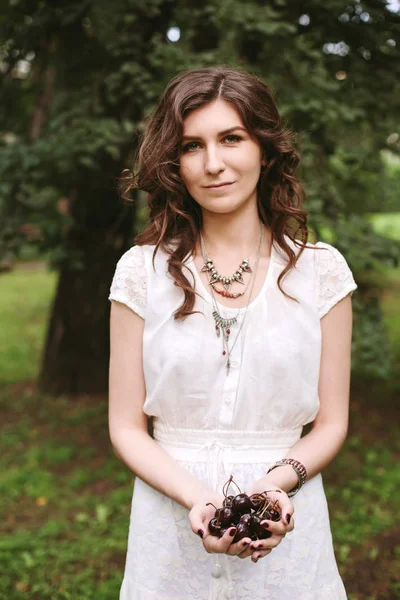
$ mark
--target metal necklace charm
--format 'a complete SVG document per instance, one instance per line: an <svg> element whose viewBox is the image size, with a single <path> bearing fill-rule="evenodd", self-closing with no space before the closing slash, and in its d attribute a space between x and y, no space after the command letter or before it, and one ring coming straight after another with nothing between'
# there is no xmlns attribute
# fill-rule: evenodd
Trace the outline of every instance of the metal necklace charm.
<svg viewBox="0 0 400 600"><path fill-rule="evenodd" d="M221 337L220 336L221 329L226 341L228 341L230 333L230 327L237 323L237 317L230 318L228 319L224 318L219 314L217 310L214 310L212 314L216 325L215 325L217 337Z"/></svg>
<svg viewBox="0 0 400 600"><path fill-rule="evenodd" d="M201 270L203 272L210 272L211 276L209 280L209 285L214 286L216 283L221 282L225 290L228 292L232 284L232 283L236 281L244 285L243 272L247 272L252 273L252 270L249 264L249 259L247 258L243 259L243 260L239 267L232 276L228 277L223 276L219 274L214 265L213 261L208 257L206 261Z"/></svg>
<svg viewBox="0 0 400 600"><path fill-rule="evenodd" d="M242 307L239 308L237 314L233 317L229 318L225 318L220 314L215 296L214 295L214 286L211 284L211 296L214 309L212 314L215 322L215 326L217 337L220 337L222 329L223 336L222 334L223 349L222 354L227 357L226 368L227 366L227 375L229 375L231 364L231 354L235 346L243 326L252 295L257 272L258 268L264 231L263 225L261 222L261 227L259 243L255 267L255 271L252 275L247 286L248 287L251 280L251 287L245 311L236 336L231 347L228 346L230 332L230 327L236 324ZM203 257L205 265L213 262L209 259L202 235L200 233L200 239ZM205 270L210 271L210 269Z"/></svg>

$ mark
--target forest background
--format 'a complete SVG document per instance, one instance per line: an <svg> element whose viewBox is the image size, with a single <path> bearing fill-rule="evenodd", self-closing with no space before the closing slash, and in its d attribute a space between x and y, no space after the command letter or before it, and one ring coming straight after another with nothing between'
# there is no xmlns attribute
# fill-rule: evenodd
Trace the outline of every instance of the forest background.
<svg viewBox="0 0 400 600"><path fill-rule="evenodd" d="M116 178L132 158L144 122L169 79L184 69L225 63L254 72L273 88L279 108L291 128L296 131L311 227L320 240L333 244L346 256L359 287L353 297L354 321L350 431L345 447L324 475L339 566L351 600L400 599L400 586L396 578L400 568L400 531L395 521L400 499L398 399L400 395L400 208L399 201L400 163L399 4L392 0L298 1L176 0L58 0L10 0L0 6L0 407L2 423L0 449L4 469L0 477L1 549L0 597L9 600L109 600L117 598L124 562L133 477L113 455L107 433L107 404L109 288L116 263L146 219L144 198L138 193L133 204L126 205L117 197Z"/></svg>

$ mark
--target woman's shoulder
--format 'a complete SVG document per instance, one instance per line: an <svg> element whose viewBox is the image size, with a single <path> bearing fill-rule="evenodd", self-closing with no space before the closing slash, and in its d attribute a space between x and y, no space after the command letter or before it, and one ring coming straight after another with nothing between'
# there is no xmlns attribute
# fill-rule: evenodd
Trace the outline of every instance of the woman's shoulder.
<svg viewBox="0 0 400 600"><path fill-rule="evenodd" d="M138 264L143 263L144 259L144 251L145 247L138 245L134 245L124 252L118 262L124 264Z"/></svg>
<svg viewBox="0 0 400 600"><path fill-rule="evenodd" d="M168 269L168 262L172 248L170 244L164 249L153 244L146 244L142 245L136 245L129 249L121 258L120 262L124 263L127 268L144 277L147 279L148 285L155 278L160 286L160 280L169 280Z"/></svg>
<svg viewBox="0 0 400 600"><path fill-rule="evenodd" d="M117 264L110 288L109 300L115 300L126 305L143 318L145 313L147 289L147 280L144 251L143 247L135 245L129 249L122 255Z"/></svg>
<svg viewBox="0 0 400 600"><path fill-rule="evenodd" d="M311 244L312 252L314 256L314 263L316 266L317 270L322 270L325 268L348 269L347 260L340 250L335 246L326 242L319 241L314 244Z"/></svg>
<svg viewBox="0 0 400 600"><path fill-rule="evenodd" d="M304 243L299 240L294 240L285 234L284 238L287 244L298 258L298 263L310 262L314 264L333 262L345 263L346 260L341 252L334 246L328 243L322 241L312 242L308 241ZM287 262L288 260L286 253L283 248L275 242L274 246L280 259ZM320 254L321 258L317 258Z"/></svg>
<svg viewBox="0 0 400 600"><path fill-rule="evenodd" d="M287 245L293 252L296 257L296 268L307 263L314 262L314 258L315 248L318 248L318 243L312 243L308 241L305 244L299 240L295 240L285 234L283 237ZM289 260L286 249L274 240L275 259L282 264L287 264Z"/></svg>
<svg viewBox="0 0 400 600"><path fill-rule="evenodd" d="M348 294L352 295L358 287L354 279L353 273L344 255L334 246L325 242L320 241L315 244L315 276L317 295L317 308L320 319L338 302Z"/></svg>
<svg viewBox="0 0 400 600"><path fill-rule="evenodd" d="M124 265L131 268L140 267L145 267L147 263L149 256L152 260L156 246L157 245L142 245L136 244L131 247L123 254L119 260L119 264ZM165 254L160 248L156 254L162 256L165 258Z"/></svg>

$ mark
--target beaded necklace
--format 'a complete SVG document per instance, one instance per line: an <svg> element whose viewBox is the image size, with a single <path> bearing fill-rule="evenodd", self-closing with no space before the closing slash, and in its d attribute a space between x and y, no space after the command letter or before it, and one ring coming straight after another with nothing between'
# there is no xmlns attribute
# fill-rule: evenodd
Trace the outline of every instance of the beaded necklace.
<svg viewBox="0 0 400 600"><path fill-rule="evenodd" d="M227 356L227 360L226 364L227 370L227 375L229 375L231 364L231 354L236 344L244 323L251 298L257 273L263 239L264 229L262 222L261 224L259 246L255 264L254 273L252 273L250 291L244 314L240 324L239 329L231 347L229 347L229 341L230 329L235 323L236 325L240 313L243 307L240 307L234 317L228 318L223 317L219 310L212 285L211 286L211 294L214 311L212 313L215 323L216 336L220 338L222 330L222 338L223 348L222 352L223 356ZM203 258L206 264L210 259L208 256L204 240L200 233L200 239Z"/></svg>

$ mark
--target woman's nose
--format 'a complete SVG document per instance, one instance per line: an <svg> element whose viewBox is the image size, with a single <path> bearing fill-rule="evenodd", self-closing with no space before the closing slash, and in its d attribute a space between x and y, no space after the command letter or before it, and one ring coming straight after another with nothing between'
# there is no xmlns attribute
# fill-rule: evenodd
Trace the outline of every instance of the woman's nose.
<svg viewBox="0 0 400 600"><path fill-rule="evenodd" d="M205 162L205 171L210 174L216 174L224 170L225 166L222 158L218 150L214 149L210 149L206 151Z"/></svg>

